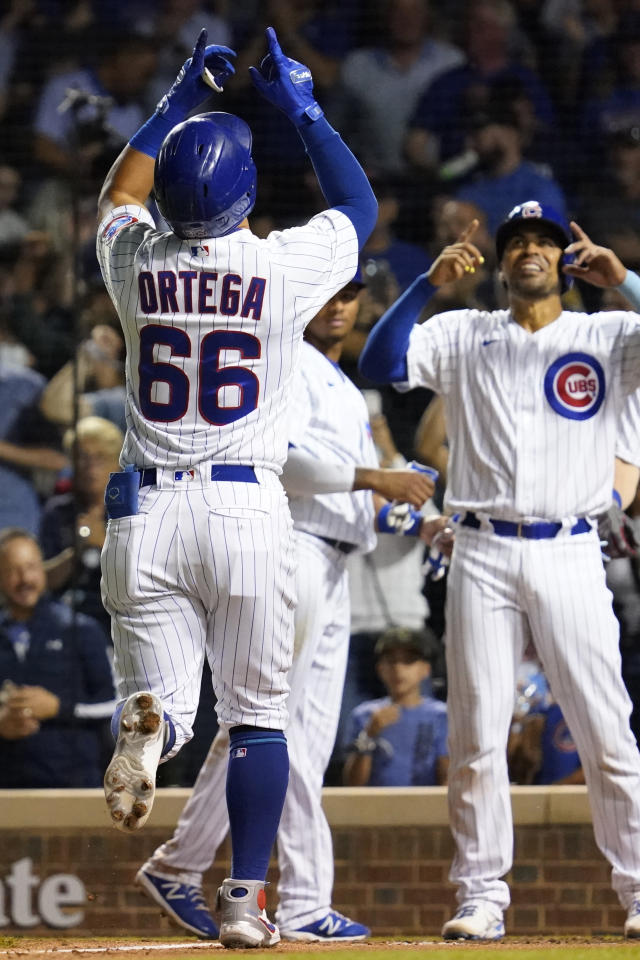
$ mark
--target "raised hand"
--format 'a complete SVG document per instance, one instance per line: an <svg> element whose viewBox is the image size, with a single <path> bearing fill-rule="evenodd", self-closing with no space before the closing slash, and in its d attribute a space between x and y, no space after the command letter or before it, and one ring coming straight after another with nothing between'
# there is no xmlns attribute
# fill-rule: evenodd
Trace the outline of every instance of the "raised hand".
<svg viewBox="0 0 640 960"><path fill-rule="evenodd" d="M462 232L456 242L445 247L429 269L427 276L432 285L437 287L458 280L467 273L473 273L477 267L484 263L484 258L479 249L470 241L479 226L479 221L474 218Z"/></svg>
<svg viewBox="0 0 640 960"><path fill-rule="evenodd" d="M274 29L268 26L266 33L269 52L263 59L259 68L251 66L249 70L253 84L265 99L284 112L296 126L300 126L303 122L314 121L323 116L323 112L313 95L313 82L311 72L308 67L286 56L281 49Z"/></svg>
<svg viewBox="0 0 640 960"><path fill-rule="evenodd" d="M565 254L574 254L574 263L566 264L562 267L563 272L570 276L579 278L599 287L610 287L617 286L623 282L627 272L626 268L611 249L594 244L586 233L576 222L572 221L569 226L577 239L565 249Z"/></svg>
<svg viewBox="0 0 640 960"><path fill-rule="evenodd" d="M186 115L206 99L210 94L210 88L222 93L225 81L236 72L228 57L236 57L235 51L223 45L207 45L207 30L203 28L197 40L192 55L183 65L172 87L159 103L157 109L158 113L166 113L169 108L174 108Z"/></svg>
<svg viewBox="0 0 640 960"><path fill-rule="evenodd" d="M434 480L426 474L410 469L385 469L376 471L377 477L374 489L388 500L411 504L415 508L419 509L432 495L435 489Z"/></svg>

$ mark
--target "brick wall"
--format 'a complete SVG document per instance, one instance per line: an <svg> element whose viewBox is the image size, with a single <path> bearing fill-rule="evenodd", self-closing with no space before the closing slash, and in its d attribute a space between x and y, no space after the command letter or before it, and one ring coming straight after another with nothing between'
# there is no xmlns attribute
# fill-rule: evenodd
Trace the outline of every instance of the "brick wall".
<svg viewBox="0 0 640 960"><path fill-rule="evenodd" d="M76 792L89 797L75 807L69 797L46 801L43 791L22 806L22 824L14 823L22 805L13 802L8 815L15 825L0 832L0 924L3 934L26 932L37 934L158 934L172 930L154 906L133 887L133 877L140 864L168 835L186 795L182 790L164 810L160 795L151 822L139 835L125 836L107 825L100 795L93 791ZM453 849L447 824L443 791L420 797L408 791L391 791L354 798L349 791L334 789L326 808L334 833L335 871L334 907L370 925L375 935L435 937L454 906L454 889L446 880ZM515 934L560 933L589 934L620 933L625 916L609 886L609 866L596 848L590 823L585 813L586 796L582 788L562 788L581 791L577 808L567 793L561 800L571 808L570 823L551 823L547 791L536 794L530 812L514 803L516 826L515 862L511 876L513 903L506 918L508 932ZM226 841L205 881L205 893L213 906L216 888L229 869L230 850ZM269 908L276 905L277 865L271 863ZM7 803L0 794L0 823L7 823ZM75 922L65 929L62 925L69 916ZM77 881L85 887L80 898Z"/></svg>

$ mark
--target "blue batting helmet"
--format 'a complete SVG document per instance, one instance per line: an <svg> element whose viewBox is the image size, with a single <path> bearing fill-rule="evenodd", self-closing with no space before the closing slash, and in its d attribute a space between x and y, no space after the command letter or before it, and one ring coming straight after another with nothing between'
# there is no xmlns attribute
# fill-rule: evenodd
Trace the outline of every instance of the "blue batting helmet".
<svg viewBox="0 0 640 960"><path fill-rule="evenodd" d="M223 112L211 112L193 117L176 126L166 137L156 159L154 177L155 196L159 210L176 235L183 239L198 239L223 236L233 231L250 212L255 204L257 172L251 155L252 136L249 126L237 116Z"/></svg>
<svg viewBox="0 0 640 960"><path fill-rule="evenodd" d="M522 220L532 220L543 223L557 242L559 247L563 249L573 241L569 225L563 215L550 205L540 203L534 200L530 200L518 205L512 209L506 218L498 228L495 239L498 264L501 260L508 240L520 227ZM563 291L570 288L574 279L561 272L560 276ZM565 255L561 262L564 264L573 263L573 255Z"/></svg>

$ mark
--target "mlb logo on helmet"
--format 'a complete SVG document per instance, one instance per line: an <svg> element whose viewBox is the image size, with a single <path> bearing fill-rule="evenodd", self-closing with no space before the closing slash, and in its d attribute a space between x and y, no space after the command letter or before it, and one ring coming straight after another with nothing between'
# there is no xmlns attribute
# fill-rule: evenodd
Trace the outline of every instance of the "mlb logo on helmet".
<svg viewBox="0 0 640 960"><path fill-rule="evenodd" d="M560 415L569 419L580 420L588 419L598 412L605 396L605 383L604 372L600 363L595 358L583 353L570 353L559 358L550 366L545 375L544 384L545 395L552 409Z"/></svg>

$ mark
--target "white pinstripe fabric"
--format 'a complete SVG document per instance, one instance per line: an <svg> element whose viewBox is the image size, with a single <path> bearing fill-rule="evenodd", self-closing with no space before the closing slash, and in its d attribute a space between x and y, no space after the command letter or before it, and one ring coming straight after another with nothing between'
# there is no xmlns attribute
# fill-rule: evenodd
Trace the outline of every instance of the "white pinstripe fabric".
<svg viewBox="0 0 640 960"><path fill-rule="evenodd" d="M300 367L296 377L289 414L290 418L289 442L317 461L377 467L378 461L370 430L367 407L362 394L335 364L309 343L304 343ZM373 524L374 515L371 491L357 491L302 497L290 497L290 506L296 529L358 545L362 552L370 552L377 541Z"/></svg>
<svg viewBox="0 0 640 960"><path fill-rule="evenodd" d="M179 728L174 753L189 736L199 697L201 669L205 650L212 670L221 724L248 724L281 729L287 724L287 674L292 654L294 602L292 524L284 491L273 471L259 471L260 483L187 483L164 481L165 489L142 488L138 515L109 522L102 557L103 601L112 618L115 669L119 679L118 693L123 698L138 689L150 689L158 693Z"/></svg>
<svg viewBox="0 0 640 960"><path fill-rule="evenodd" d="M227 236L196 244L156 230L147 208L130 205L112 210L98 228L97 253L105 283L121 320L126 344L127 430L121 458L122 465L188 467L208 459L254 464L280 470L287 454L286 409L304 327L325 303L354 276L357 265L357 237L348 217L334 209L315 216L304 226L270 234L265 240L242 228ZM241 331L256 337L261 343L260 357L241 361L259 380L259 405L240 420L214 427L199 411L198 394L200 349L204 336L213 329ZM263 308L259 319L249 316L187 312L180 281L177 285L178 312L144 314L139 300L138 277L143 270L156 275L160 269L180 278L182 272L214 271L219 280L211 281L210 306L219 303L221 279L225 273L241 278L240 288L244 296L252 276L266 282ZM191 343L190 356L170 356L163 346L157 348L157 362L167 362L184 371L192 385L186 412L179 418L164 422L146 420L140 408L140 330L151 322L187 332ZM169 403L170 387L159 378L154 385L154 397L160 403ZM125 213L138 219L109 238L109 226ZM223 388L219 396L222 406L237 404L237 388ZM222 366L239 364L236 351L227 350L221 358Z"/></svg>
<svg viewBox="0 0 640 960"><path fill-rule="evenodd" d="M620 418L616 446L616 455L627 462L640 467L640 390L636 390L628 396Z"/></svg>
<svg viewBox="0 0 640 960"><path fill-rule="evenodd" d="M457 850L449 878L458 885L457 900L491 900L504 910L509 903L508 887L500 878L512 867L513 835L505 746L512 713L516 671L527 643L532 639L551 687L576 741L590 793L596 841L613 866L612 882L624 907L640 889L640 754L629 727L631 704L621 678L617 623L606 586L597 532L573 536L564 531L554 540L527 541L459 528L449 576L446 617L450 767L449 810Z"/></svg>
<svg viewBox="0 0 640 960"><path fill-rule="evenodd" d="M349 612L348 587L343 556L316 537L296 532L298 606L296 612L296 632L298 653L291 672L290 722L287 732L290 763L290 778L278 835L278 853L280 873L277 921L285 930L295 917L297 927L323 917L330 907L333 882L333 856L331 834L321 806L322 778L333 746L339 713L349 640ZM218 734L201 769L192 794L182 812L174 836L154 852L154 864L159 868L162 863L190 872L202 873L208 869L228 829L225 796L228 737Z"/></svg>
<svg viewBox="0 0 640 960"><path fill-rule="evenodd" d="M408 357L409 386L428 386L444 396L450 450L446 504L454 512L470 509L503 519L559 519L603 513L610 504L616 434L626 396L640 384L640 316L629 312L608 312L590 315L568 311L532 336L511 320L509 312L466 310L437 315L413 329ZM543 386L545 372L560 356L578 351L588 354L601 363L605 377L605 398L598 413L582 422L558 415L547 401Z"/></svg>
<svg viewBox="0 0 640 960"><path fill-rule="evenodd" d="M640 755L629 727L630 703L621 678L617 626L605 582L597 531L571 536L568 527L580 516L594 516L605 511L611 502L614 460L620 416L625 406L633 415L633 402L626 399L640 384L640 317L635 313L612 312L590 315L566 312L532 336L512 320L509 311L487 312L468 310L439 315L413 329L408 358L408 386L428 386L444 396L450 451L446 503L452 511L510 520L563 520L564 528L555 539L531 540L496 536L486 521L479 531L459 526L448 583L446 619L450 767L449 792L450 817L457 848L449 877L458 885L458 901L487 900L504 909L509 903L509 888L500 878L512 867L513 835L506 761L506 745L518 666L528 642L532 640L577 745L590 791L596 841L613 866L612 883L624 907L640 892ZM561 414L581 408L558 406L556 394L545 392L545 376L585 357L600 365L604 380L597 389L603 402L593 415L582 420Z"/></svg>

